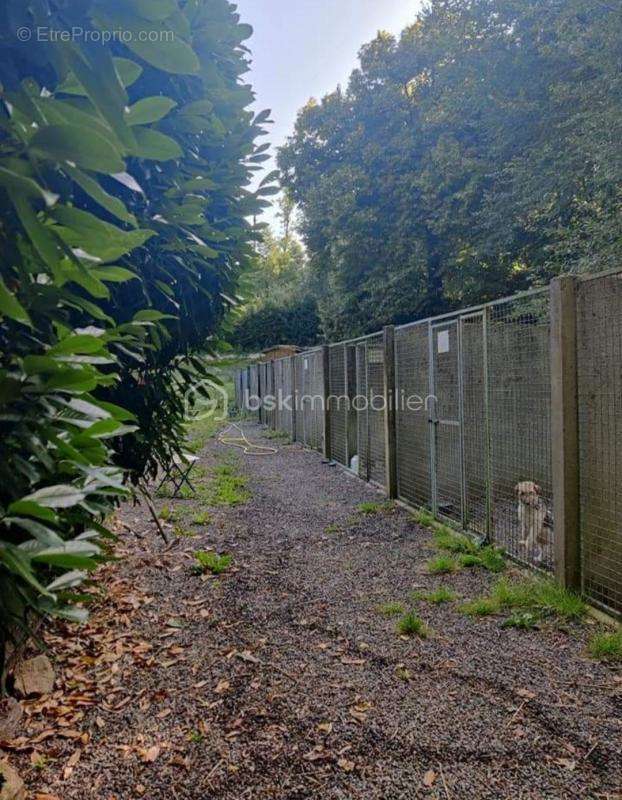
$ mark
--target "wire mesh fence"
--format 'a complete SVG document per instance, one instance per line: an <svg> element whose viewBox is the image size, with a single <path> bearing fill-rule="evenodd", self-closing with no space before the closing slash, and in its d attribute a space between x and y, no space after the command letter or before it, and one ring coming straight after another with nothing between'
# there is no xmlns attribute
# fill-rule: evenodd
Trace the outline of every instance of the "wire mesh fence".
<svg viewBox="0 0 622 800"><path fill-rule="evenodd" d="M369 468L369 430L367 409L364 402L357 402L356 406L357 414L357 459L355 463L356 471L361 478L367 481L370 479ZM357 398L367 398L368 392L367 367L367 358L366 341L356 343L356 372L355 377Z"/></svg>
<svg viewBox="0 0 622 800"><path fill-rule="evenodd" d="M366 385L367 392L365 405L367 416L367 431L368 439L366 472L370 481L380 485L385 485L385 411L384 370L384 347L382 333L365 339L367 368Z"/></svg>
<svg viewBox="0 0 622 800"><path fill-rule="evenodd" d="M350 398L348 394L346 358L346 344L341 344L330 345L328 350L329 360L329 397L328 402L330 443L331 458L348 467L348 441L347 432Z"/></svg>
<svg viewBox="0 0 622 800"><path fill-rule="evenodd" d="M550 379L548 294L536 292L466 312L399 328L396 333L396 430L398 495L488 539L525 563L549 569L553 568L553 537L551 521Z"/></svg>
<svg viewBox="0 0 622 800"><path fill-rule="evenodd" d="M492 498L492 530L495 541L518 560L548 569L553 569L554 535L552 522L552 481L550 427L551 400L549 295L545 291L489 307L488 363L491 446Z"/></svg>
<svg viewBox="0 0 622 800"><path fill-rule="evenodd" d="M582 582L585 593L606 609L622 613L622 275L617 274L580 282L577 288L577 359L579 414L580 510Z"/></svg>
<svg viewBox="0 0 622 800"><path fill-rule="evenodd" d="M433 509L431 481L430 398L429 352L430 348L429 322L425 321L397 329L395 335L396 375L396 449L398 497L406 502L418 507Z"/></svg>
<svg viewBox="0 0 622 800"><path fill-rule="evenodd" d="M553 514L553 483L551 427L551 399L551 347L556 346L551 328L550 293L545 288L448 315L395 328L394 370L395 440L396 496L412 506L426 508L455 525L499 546L519 562L548 571L555 569L555 522ZM580 493L580 534L582 589L590 599L608 610L622 611L622 274L579 280L576 296L577 374L579 413L576 422L579 451ZM247 370L235 390L293 397L292 410L260 410L260 421L285 431L304 445L322 451L325 444L332 459L353 470L363 480L387 486L387 399L385 338L381 332L361 339L328 345L326 359L322 348ZM565 529L560 535L574 535Z"/></svg>

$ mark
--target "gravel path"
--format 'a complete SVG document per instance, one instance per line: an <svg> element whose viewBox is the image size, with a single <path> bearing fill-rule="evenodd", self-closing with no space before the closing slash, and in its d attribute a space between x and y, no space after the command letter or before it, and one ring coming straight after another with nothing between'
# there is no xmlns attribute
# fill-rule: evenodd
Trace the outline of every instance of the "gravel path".
<svg viewBox="0 0 622 800"><path fill-rule="evenodd" d="M26 746L13 755L33 791L62 800L192 799L295 798L394 800L401 798L539 798L622 798L622 676L583 655L590 625L529 631L501 628L499 619L472 620L459 612L456 604L415 606L434 633L427 639L399 637L394 620L379 613L380 604L396 601L409 606L410 591L447 585L467 599L484 592L494 577L479 569L438 577L426 574L424 562L435 553L430 534L412 521L408 512L397 508L366 516L356 510L363 501L383 501L373 489L297 445L281 445L277 455L247 458L212 440L201 457L205 470L225 460L247 475L252 498L242 506L213 508L211 523L193 528L189 520L203 507L201 500L158 500L181 515L183 529L198 531L197 537L179 536L166 552L143 509L129 507L121 515L132 532L123 536L124 561L105 568L108 596L83 632L59 628L47 635L59 672L59 690L51 701L29 707L31 734L56 728L37 745L40 764ZM233 555L233 567L219 578L198 576L191 571L194 550L210 548ZM260 428L248 424L250 438L260 439ZM71 736L57 735L60 723Z"/></svg>

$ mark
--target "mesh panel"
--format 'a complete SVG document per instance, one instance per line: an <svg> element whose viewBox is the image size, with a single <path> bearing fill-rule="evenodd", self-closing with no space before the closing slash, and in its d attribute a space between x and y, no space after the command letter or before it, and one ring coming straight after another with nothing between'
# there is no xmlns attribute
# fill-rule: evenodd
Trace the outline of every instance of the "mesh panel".
<svg viewBox="0 0 622 800"><path fill-rule="evenodd" d="M256 409L258 405L257 401L259 396L259 370L258 365L252 365L249 369L249 405ZM257 409L255 412L259 419L259 412Z"/></svg>
<svg viewBox="0 0 622 800"><path fill-rule="evenodd" d="M488 494L487 490L489 449L487 431L484 332L484 312L463 317L460 322L461 328L461 351L464 467L465 483L464 488L465 518L466 526L483 535L488 533Z"/></svg>
<svg viewBox="0 0 622 800"><path fill-rule="evenodd" d="M346 381L345 345L332 345L329 349L329 408L330 430L331 458L347 466L347 414L348 401Z"/></svg>
<svg viewBox="0 0 622 800"><path fill-rule="evenodd" d="M462 463L461 440L461 419L459 389L459 370L458 325L455 321L434 326L432 330L433 384L435 415L435 447L437 511L459 523L462 523Z"/></svg>
<svg viewBox="0 0 622 800"><path fill-rule="evenodd" d="M309 429L308 445L312 448L322 452L323 447L324 425L323 403L324 397L323 372L322 351L318 350L310 353L308 359L308 387L309 402L307 408L309 422L308 431Z"/></svg>
<svg viewBox="0 0 622 800"><path fill-rule="evenodd" d="M549 295L545 294L532 295L489 307L489 322L488 353L492 470L493 534L496 542L517 559L549 569L553 567L553 554L550 417ZM520 482L526 491L518 498L517 487ZM539 489L534 491L534 483Z"/></svg>
<svg viewBox="0 0 622 800"><path fill-rule="evenodd" d="M303 373L304 356L298 355L294 357L294 393L295 417L295 438L297 442L305 443L304 417L302 402L304 371Z"/></svg>
<svg viewBox="0 0 622 800"><path fill-rule="evenodd" d="M283 369L283 363L282 359L273 361L273 392L277 402L273 414L273 422L272 427L277 431L281 430L281 417L282 413L281 404L278 399L282 393Z"/></svg>
<svg viewBox="0 0 622 800"><path fill-rule="evenodd" d="M357 393L356 384L356 345L348 344L345 349L347 384L347 392L349 400L346 416L347 437L346 462L348 467L355 466L358 460L358 445L357 414L354 402ZM353 463L353 456L357 457Z"/></svg>
<svg viewBox="0 0 622 800"><path fill-rule="evenodd" d="M266 364L266 385L265 383L266 389L264 396L270 402L267 402L267 407L265 408L264 421L267 426L273 429L275 428L275 410L273 402L274 396L274 362L270 362Z"/></svg>
<svg viewBox="0 0 622 800"><path fill-rule="evenodd" d="M368 455L368 464L369 480L385 485L385 436L384 403L384 350L383 337L380 333L366 340L367 364L368 429L369 450Z"/></svg>
<svg viewBox="0 0 622 800"><path fill-rule="evenodd" d="M365 342L356 344L356 390L357 400L356 404L357 414L357 433L359 464L358 469L359 477L365 480L369 480L369 437L368 412L366 400L367 396L367 369L366 346Z"/></svg>
<svg viewBox="0 0 622 800"><path fill-rule="evenodd" d="M396 330L395 337L396 367L396 430L398 497L414 505L431 508L432 498L431 490L430 449L428 410L424 405L429 394L429 328L427 323Z"/></svg>
<svg viewBox="0 0 622 800"><path fill-rule="evenodd" d="M622 613L622 276L614 275L581 282L578 286L577 305L579 425L581 523L583 588L590 598L610 610Z"/></svg>
<svg viewBox="0 0 622 800"><path fill-rule="evenodd" d="M300 440L307 446L322 452L324 431L323 426L323 377L322 350L308 352L296 357L300 361L297 365L296 383L297 387L299 412L297 416L297 430L303 436Z"/></svg>
<svg viewBox="0 0 622 800"><path fill-rule="evenodd" d="M281 364L280 375L280 392L279 429L286 433L293 438L293 432L292 425L293 421L292 404L293 400L292 393L293 389L292 384L292 380L293 358L286 358L279 362Z"/></svg>
<svg viewBox="0 0 622 800"><path fill-rule="evenodd" d="M259 394L263 401L267 393L267 375L266 364L262 363L259 367ZM266 413L262 403L259 415L259 419L262 424L266 424Z"/></svg>

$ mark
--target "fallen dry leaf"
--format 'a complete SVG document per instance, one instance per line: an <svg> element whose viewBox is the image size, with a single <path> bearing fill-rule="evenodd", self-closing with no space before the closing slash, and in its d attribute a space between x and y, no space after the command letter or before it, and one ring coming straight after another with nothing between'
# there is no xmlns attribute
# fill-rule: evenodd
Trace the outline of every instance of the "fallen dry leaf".
<svg viewBox="0 0 622 800"><path fill-rule="evenodd" d="M318 727L318 730L327 734L331 734L333 727L333 723L331 722L326 722L322 723L319 723L317 727Z"/></svg>
<svg viewBox="0 0 622 800"><path fill-rule="evenodd" d="M225 694L229 690L230 686L230 682L226 680L221 680L217 685L213 692L219 695Z"/></svg>
<svg viewBox="0 0 622 800"><path fill-rule="evenodd" d="M355 763L345 758L340 758L337 763L339 767L343 770L347 772L352 772L355 767Z"/></svg>
<svg viewBox="0 0 622 800"><path fill-rule="evenodd" d="M423 782L426 787L432 787L436 781L438 776L434 770L431 769L425 772L423 779Z"/></svg>
<svg viewBox="0 0 622 800"><path fill-rule="evenodd" d="M571 771L575 769L576 765L576 761L572 759L562 758L557 758L553 760L559 765L562 766Z"/></svg>
<svg viewBox="0 0 622 800"><path fill-rule="evenodd" d="M161 746L155 745L145 750L141 751L141 756L143 760L148 763L154 763L159 756L161 752Z"/></svg>

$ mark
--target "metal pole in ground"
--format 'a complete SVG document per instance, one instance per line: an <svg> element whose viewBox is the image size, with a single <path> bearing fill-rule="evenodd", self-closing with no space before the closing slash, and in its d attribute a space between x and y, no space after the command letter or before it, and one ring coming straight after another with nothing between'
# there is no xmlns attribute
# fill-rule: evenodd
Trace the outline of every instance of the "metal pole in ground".
<svg viewBox="0 0 622 800"><path fill-rule="evenodd" d="M551 325L550 334L551 356L551 424L555 570L558 581L565 587L577 589L581 587L580 521L579 502L579 452L577 375L576 288L576 279L571 276L562 276L552 280L550 287L550 299Z"/></svg>

